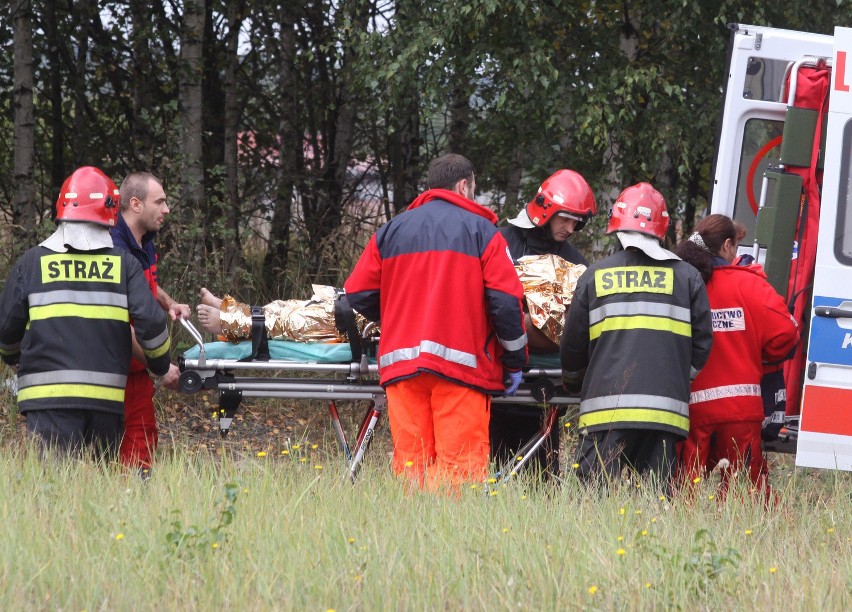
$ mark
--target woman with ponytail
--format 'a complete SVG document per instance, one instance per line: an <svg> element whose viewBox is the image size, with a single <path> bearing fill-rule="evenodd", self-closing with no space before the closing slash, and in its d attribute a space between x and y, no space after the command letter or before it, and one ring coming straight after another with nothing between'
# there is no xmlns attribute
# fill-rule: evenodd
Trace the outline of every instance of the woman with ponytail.
<svg viewBox="0 0 852 612"><path fill-rule="evenodd" d="M768 470L761 444L761 426L764 419L761 384L764 363L783 361L798 340L799 332L782 298L767 281L761 267L733 265L739 240L737 228L731 218L713 213L696 224L694 233L677 247L676 253L700 272L706 283L713 321L713 344L708 362L692 383L690 402L690 432L681 449L682 466L690 480L705 474L717 464L721 463L723 496L727 490L731 475L747 467L753 487L769 496Z"/></svg>

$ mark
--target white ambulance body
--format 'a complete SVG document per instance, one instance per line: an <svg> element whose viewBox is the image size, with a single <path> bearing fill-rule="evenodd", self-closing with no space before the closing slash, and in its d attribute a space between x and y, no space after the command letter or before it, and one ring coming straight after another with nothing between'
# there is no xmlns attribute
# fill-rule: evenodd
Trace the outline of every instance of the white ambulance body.
<svg viewBox="0 0 852 612"><path fill-rule="evenodd" d="M802 266L815 266L812 284L799 288L808 298L802 329L807 339L801 402L788 407L787 439L796 442L796 465L852 471L852 90L852 28L839 28L830 36L743 25L732 26L731 54L714 170L711 212L726 214L746 225L749 233L740 245L740 252L757 252L779 292L785 294L787 278ZM798 244L793 238L798 217L806 214L811 202L801 191L801 178L789 171L798 163L800 174L823 175L818 225L815 260L799 261ZM800 111L792 106L800 65L830 68L828 104L822 110Z"/></svg>

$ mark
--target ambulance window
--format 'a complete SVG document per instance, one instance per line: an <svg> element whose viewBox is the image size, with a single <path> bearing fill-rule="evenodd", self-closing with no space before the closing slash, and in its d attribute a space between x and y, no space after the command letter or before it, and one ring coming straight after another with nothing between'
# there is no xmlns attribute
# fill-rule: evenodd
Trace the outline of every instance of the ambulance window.
<svg viewBox="0 0 852 612"><path fill-rule="evenodd" d="M743 98L777 102L781 101L781 95L787 68L789 62L785 60L775 60L763 58L749 57L746 69L746 75L743 90Z"/></svg>
<svg viewBox="0 0 852 612"><path fill-rule="evenodd" d="M852 265L852 183L852 172L849 171L852 164L852 121L848 121L844 128L842 156L840 162L840 181L838 197L838 218L836 227L835 246L835 254L838 261L846 265Z"/></svg>
<svg viewBox="0 0 852 612"><path fill-rule="evenodd" d="M763 119L749 119L745 125L737 181L736 200L734 206L734 219L742 223L748 231L743 243L753 243L756 212L760 199L763 174L770 164L775 165L779 164L780 148L780 141L783 130L783 122Z"/></svg>

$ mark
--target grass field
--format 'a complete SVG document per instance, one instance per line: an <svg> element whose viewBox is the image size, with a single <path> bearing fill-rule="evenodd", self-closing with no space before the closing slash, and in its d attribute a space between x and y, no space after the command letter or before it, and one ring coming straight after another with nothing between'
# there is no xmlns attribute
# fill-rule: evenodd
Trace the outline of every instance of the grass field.
<svg viewBox="0 0 852 612"><path fill-rule="evenodd" d="M0 602L4 609L114 610L119 609L446 610L471 609L687 609L845 610L852 606L852 480L847 473L797 470L774 456L773 478L780 501L769 511L740 491L721 504L709 479L698 484L694 498L661 499L658 493L635 483L624 483L602 496L581 488L569 475L560 486L536 486L522 479L489 493L484 487L466 488L459 499L405 493L389 472L386 452L372 452L355 486L344 480L342 460L331 444L296 443L253 453L191 454L176 447L161 457L152 480L144 482L115 468L83 461L43 462L17 438L0 442L0 558Z"/></svg>

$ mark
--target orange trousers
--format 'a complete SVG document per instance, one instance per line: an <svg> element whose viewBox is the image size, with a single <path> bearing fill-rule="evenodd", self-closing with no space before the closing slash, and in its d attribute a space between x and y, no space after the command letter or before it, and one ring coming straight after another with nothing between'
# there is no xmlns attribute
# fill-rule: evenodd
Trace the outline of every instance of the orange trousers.
<svg viewBox="0 0 852 612"><path fill-rule="evenodd" d="M119 455L121 464L133 468L150 468L152 461L151 457L158 444L158 432L153 401L154 390L154 384L146 370L128 373L125 396L125 431L121 443Z"/></svg>
<svg viewBox="0 0 852 612"><path fill-rule="evenodd" d="M386 388L389 421L394 448L392 462L394 473L423 489L433 491L456 488L465 482L481 482L486 477L489 457L489 427L491 398L486 394L427 373L422 373L414 377L394 383Z"/></svg>

